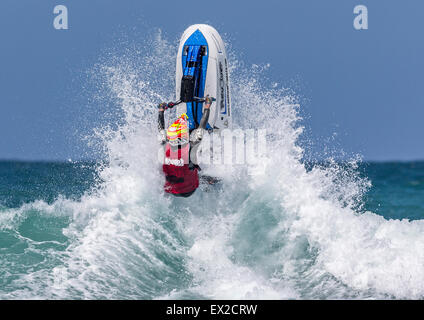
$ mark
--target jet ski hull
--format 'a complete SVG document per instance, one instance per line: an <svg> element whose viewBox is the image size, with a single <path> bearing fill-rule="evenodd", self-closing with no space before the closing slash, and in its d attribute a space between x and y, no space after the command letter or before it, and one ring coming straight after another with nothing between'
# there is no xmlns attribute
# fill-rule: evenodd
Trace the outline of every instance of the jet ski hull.
<svg viewBox="0 0 424 320"><path fill-rule="evenodd" d="M195 129L198 125L203 113L203 102L199 102L192 99L204 97L208 95L217 99L212 104L207 129L210 130L218 130L231 128L231 104L228 62L224 44L219 34L213 27L203 24L197 24L191 26L185 30L181 38L177 55L176 72L176 99L184 101L177 108L177 116L185 112L189 117L189 125L190 129Z"/></svg>

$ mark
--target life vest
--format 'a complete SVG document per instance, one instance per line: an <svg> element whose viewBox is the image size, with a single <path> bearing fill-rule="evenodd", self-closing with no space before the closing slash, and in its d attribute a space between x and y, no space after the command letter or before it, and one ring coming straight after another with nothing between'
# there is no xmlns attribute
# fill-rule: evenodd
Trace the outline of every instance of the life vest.
<svg viewBox="0 0 424 320"><path fill-rule="evenodd" d="M165 192L176 195L187 196L194 192L199 187L198 168L189 169L189 142L184 146L171 147L168 142L165 147L165 157L163 166L163 170L166 180L164 187Z"/></svg>
<svg viewBox="0 0 424 320"><path fill-rule="evenodd" d="M188 118L186 114L182 114L167 130L167 138L168 142L165 147L165 157L163 166L163 170L166 180L164 188L166 192L176 195L187 196L191 195L199 186L198 172L198 168L189 169L189 156L190 146L189 139Z"/></svg>

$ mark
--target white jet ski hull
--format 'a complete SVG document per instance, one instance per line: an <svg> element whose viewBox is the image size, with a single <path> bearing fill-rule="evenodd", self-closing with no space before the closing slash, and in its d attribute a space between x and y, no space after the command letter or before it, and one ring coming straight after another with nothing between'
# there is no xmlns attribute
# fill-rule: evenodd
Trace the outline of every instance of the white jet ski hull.
<svg viewBox="0 0 424 320"><path fill-rule="evenodd" d="M197 24L191 26L185 30L181 38L178 50L176 68L176 101L181 100L182 96L181 87L185 85L182 80L183 76L191 73L196 79L195 90L195 94L202 94L197 98L202 98L208 95L217 99L212 104L207 129L210 130L218 130L231 128L231 117L232 113L231 106L230 87L228 66L228 62L224 44L218 32L211 26L204 24ZM200 121L203 110L203 103L197 102L184 102L177 106L177 116L185 112L189 117L190 129L195 129ZM198 61L191 60L186 56L192 54L192 49L200 46L202 52L199 56Z"/></svg>

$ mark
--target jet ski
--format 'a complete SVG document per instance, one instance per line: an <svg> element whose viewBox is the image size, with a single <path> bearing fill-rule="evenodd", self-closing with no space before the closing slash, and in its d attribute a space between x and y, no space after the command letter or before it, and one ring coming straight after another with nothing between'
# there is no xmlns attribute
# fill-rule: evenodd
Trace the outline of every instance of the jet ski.
<svg viewBox="0 0 424 320"><path fill-rule="evenodd" d="M198 176L197 172L201 170L199 166L190 159L184 159L182 150L189 148L190 144L183 144L191 131L198 128L203 115L203 105L207 96L215 102L211 104L206 131L215 132L225 129L231 129L231 105L228 63L224 44L219 34L213 27L203 24L195 24L185 30L180 40L176 64L176 101L165 104L164 109L176 107L177 118L184 117L183 123L185 127L181 131L185 136L176 140L179 144L173 157L171 155L172 148L170 142L174 132L168 128L168 141L165 146L165 159L164 170L167 180L164 191L177 195L190 196L199 185L199 177L201 183L208 186L218 184L219 179L204 175ZM190 189L190 192L185 192Z"/></svg>
<svg viewBox="0 0 424 320"><path fill-rule="evenodd" d="M231 105L228 63L225 47L220 35L213 27L205 24L197 24L189 27L185 30L180 40L176 64L176 80L177 116L186 113L189 119L189 129L192 130L197 128L203 113L203 105L205 96L215 97L216 102L212 104L208 123L205 129L212 131L226 129L230 129L232 124L231 119Z"/></svg>

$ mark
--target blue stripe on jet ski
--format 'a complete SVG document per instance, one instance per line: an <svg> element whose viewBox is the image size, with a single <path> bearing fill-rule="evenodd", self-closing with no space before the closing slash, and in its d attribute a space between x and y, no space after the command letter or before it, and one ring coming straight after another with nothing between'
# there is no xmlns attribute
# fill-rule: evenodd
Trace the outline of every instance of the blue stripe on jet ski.
<svg viewBox="0 0 424 320"><path fill-rule="evenodd" d="M184 75L188 75L193 76L197 75L197 68L195 65L191 66L189 66L188 67L187 62L197 62L200 49L200 46L191 46L188 48L188 52L186 60L186 64L184 70Z"/></svg>
<svg viewBox="0 0 424 320"><path fill-rule="evenodd" d="M209 53L209 50L207 42L200 30L196 30L186 41L183 47L183 51L188 45L188 50L187 55L182 54L182 65L184 69L184 75L192 75L199 79L197 82L199 85L198 97L204 97L208 58L208 54L201 57L202 70L199 70L198 65L194 67L188 67L187 61L196 61L199 63L198 59L201 46L207 46L207 53ZM192 103L187 103L187 114L189 118L189 129L196 129L196 124L194 120L194 113L197 105L197 122L200 122L202 115L203 103ZM211 129L210 125L207 123L207 129Z"/></svg>

